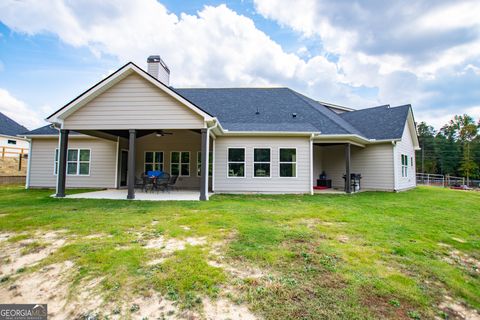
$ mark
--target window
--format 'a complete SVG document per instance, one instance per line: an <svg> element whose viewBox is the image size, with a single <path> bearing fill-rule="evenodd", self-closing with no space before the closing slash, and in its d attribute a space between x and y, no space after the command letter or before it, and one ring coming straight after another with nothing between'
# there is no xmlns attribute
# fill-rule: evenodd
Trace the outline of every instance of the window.
<svg viewBox="0 0 480 320"><path fill-rule="evenodd" d="M402 169L402 177L407 177L408 175L408 156L404 154L401 155Z"/></svg>
<svg viewBox="0 0 480 320"><path fill-rule="evenodd" d="M271 157L271 150L268 148L254 148L254 177L270 177Z"/></svg>
<svg viewBox="0 0 480 320"><path fill-rule="evenodd" d="M190 176L190 152L184 151L180 152L176 151L171 153L170 175L186 176Z"/></svg>
<svg viewBox="0 0 480 320"><path fill-rule="evenodd" d="M201 177L201 152L197 152L197 176L200 177ZM209 169L208 167L210 177L212 176L213 168L213 156L212 151L209 151Z"/></svg>
<svg viewBox="0 0 480 320"><path fill-rule="evenodd" d="M90 175L90 149L68 149L67 152L67 168L66 166L67 175ZM59 156L59 151L57 148L55 151L55 155L54 174L58 174Z"/></svg>
<svg viewBox="0 0 480 320"><path fill-rule="evenodd" d="M245 177L245 149L243 148L229 148L228 151L228 177Z"/></svg>
<svg viewBox="0 0 480 320"><path fill-rule="evenodd" d="M7 142L9 144L16 145L17 143L17 141L16 140L12 140L8 139Z"/></svg>
<svg viewBox="0 0 480 320"><path fill-rule="evenodd" d="M281 148L279 152L279 158L280 156L279 163L279 173L280 177L296 177L296 149L294 148Z"/></svg>
<svg viewBox="0 0 480 320"><path fill-rule="evenodd" d="M159 151L146 151L145 153L144 166L144 172L153 171L163 171L163 165L164 161L163 156L163 152Z"/></svg>

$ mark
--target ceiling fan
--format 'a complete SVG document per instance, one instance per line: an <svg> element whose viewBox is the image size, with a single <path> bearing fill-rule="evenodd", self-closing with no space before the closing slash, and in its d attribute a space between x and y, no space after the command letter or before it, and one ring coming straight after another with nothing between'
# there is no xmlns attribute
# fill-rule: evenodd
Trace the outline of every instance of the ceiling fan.
<svg viewBox="0 0 480 320"><path fill-rule="evenodd" d="M157 137L162 137L166 135L171 135L174 133L170 132L166 132L163 130L157 130L154 132Z"/></svg>

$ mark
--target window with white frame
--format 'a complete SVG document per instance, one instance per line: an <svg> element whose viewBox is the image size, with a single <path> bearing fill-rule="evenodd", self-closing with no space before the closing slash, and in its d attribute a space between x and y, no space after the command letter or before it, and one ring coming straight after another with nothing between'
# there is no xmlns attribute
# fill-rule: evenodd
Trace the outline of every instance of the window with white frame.
<svg viewBox="0 0 480 320"><path fill-rule="evenodd" d="M144 165L144 171L145 173L149 171L163 171L164 165L164 161L163 152L161 151L147 151L145 152Z"/></svg>
<svg viewBox="0 0 480 320"><path fill-rule="evenodd" d="M201 151L198 151L197 154L197 176L200 177L201 177L201 160L202 162L201 155ZM213 168L213 155L212 151L209 151L209 166L208 166L209 174L210 178L212 176Z"/></svg>
<svg viewBox="0 0 480 320"><path fill-rule="evenodd" d="M271 152L270 148L254 148L254 177L270 177L271 159Z"/></svg>
<svg viewBox="0 0 480 320"><path fill-rule="evenodd" d="M402 173L402 177L408 177L408 156L404 154L401 155Z"/></svg>
<svg viewBox="0 0 480 320"><path fill-rule="evenodd" d="M186 176L190 176L190 152L186 151L173 151L175 152L171 152L170 173L171 175Z"/></svg>
<svg viewBox="0 0 480 320"><path fill-rule="evenodd" d="M90 163L91 153L89 149L68 149L67 154L67 175L90 175ZM59 158L59 149L55 149L55 155L54 174L58 174Z"/></svg>
<svg viewBox="0 0 480 320"><path fill-rule="evenodd" d="M229 148L228 151L228 177L245 177L245 149L243 148Z"/></svg>
<svg viewBox="0 0 480 320"><path fill-rule="evenodd" d="M282 177L296 177L296 167L297 163L296 154L296 149L294 148L280 148L279 153L279 176Z"/></svg>

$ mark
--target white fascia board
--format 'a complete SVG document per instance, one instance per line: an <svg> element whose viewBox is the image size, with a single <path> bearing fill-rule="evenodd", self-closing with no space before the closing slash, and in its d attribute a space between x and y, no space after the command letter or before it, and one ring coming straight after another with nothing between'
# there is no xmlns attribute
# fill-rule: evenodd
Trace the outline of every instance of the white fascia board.
<svg viewBox="0 0 480 320"><path fill-rule="evenodd" d="M302 136L309 137L313 134L321 134L318 132L319 133L305 132L291 132L283 131L285 132L279 131L232 131L224 130L222 136Z"/></svg>
<svg viewBox="0 0 480 320"><path fill-rule="evenodd" d="M13 139L26 141L28 140L27 138L23 138L26 136L24 135L18 135L14 136L8 135L0 134L0 137L3 137L9 139Z"/></svg>
<svg viewBox="0 0 480 320"><path fill-rule="evenodd" d="M62 123L64 119L87 103L94 99L96 97L110 88L121 80L134 73L136 73L146 80L190 109L201 116L207 121L210 121L214 118L181 96L164 84L150 75L146 72L132 63L129 63L114 74L104 83L100 82L87 91L53 114L45 120L51 123Z"/></svg>

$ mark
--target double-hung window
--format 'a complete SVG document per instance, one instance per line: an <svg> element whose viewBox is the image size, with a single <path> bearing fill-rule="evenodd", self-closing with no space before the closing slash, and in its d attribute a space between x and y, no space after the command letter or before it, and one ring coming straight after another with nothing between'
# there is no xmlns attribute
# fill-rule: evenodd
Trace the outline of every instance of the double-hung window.
<svg viewBox="0 0 480 320"><path fill-rule="evenodd" d="M402 177L408 177L408 156L404 154L401 155L402 173Z"/></svg>
<svg viewBox="0 0 480 320"><path fill-rule="evenodd" d="M67 154L67 175L90 175L90 159L91 155L89 149L68 149ZM59 157L59 151L57 148L55 151L55 156L54 173L58 175Z"/></svg>
<svg viewBox="0 0 480 320"><path fill-rule="evenodd" d="M271 150L268 148L254 148L254 177L270 177L271 159Z"/></svg>
<svg viewBox="0 0 480 320"><path fill-rule="evenodd" d="M279 176L282 177L296 177L296 169L297 164L296 153L296 149L294 148L280 148L279 153Z"/></svg>
<svg viewBox="0 0 480 320"><path fill-rule="evenodd" d="M183 176L187 177L190 176L190 152L186 151L173 151L171 153L170 174L173 175Z"/></svg>
<svg viewBox="0 0 480 320"><path fill-rule="evenodd" d="M201 177L201 162L202 160L201 153L202 155L201 151L198 151L197 154L197 176L200 177ZM213 155L212 151L209 151L209 163L208 168L210 178L212 176L213 166Z"/></svg>
<svg viewBox="0 0 480 320"><path fill-rule="evenodd" d="M229 148L228 151L228 177L245 177L245 149L243 148Z"/></svg>
<svg viewBox="0 0 480 320"><path fill-rule="evenodd" d="M163 171L164 165L163 152L159 151L146 151L145 153L144 166L144 172L153 171Z"/></svg>

